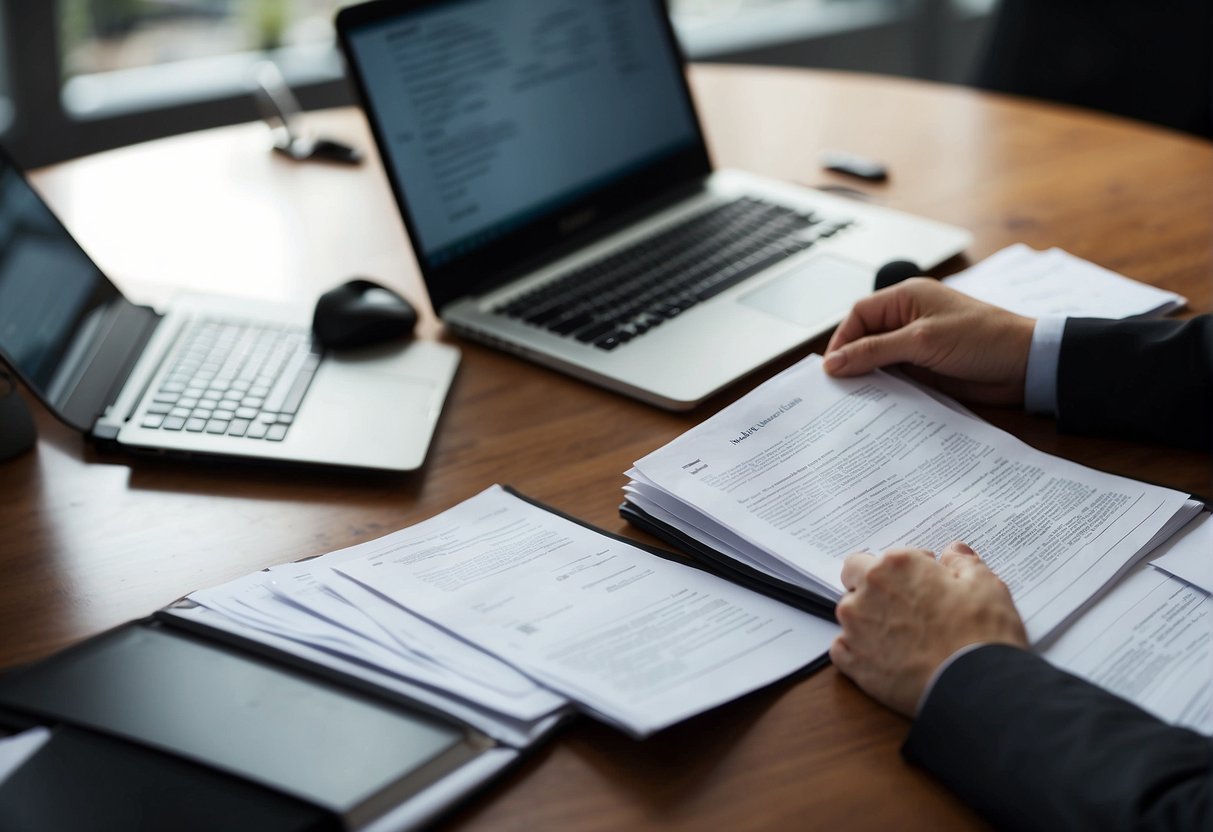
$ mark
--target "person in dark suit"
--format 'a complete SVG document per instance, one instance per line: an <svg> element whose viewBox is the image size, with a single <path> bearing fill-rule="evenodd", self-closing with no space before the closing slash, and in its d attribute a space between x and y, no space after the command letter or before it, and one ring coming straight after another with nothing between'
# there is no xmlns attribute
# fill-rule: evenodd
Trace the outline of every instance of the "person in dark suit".
<svg viewBox="0 0 1213 832"><path fill-rule="evenodd" d="M848 591L836 608L842 631L829 652L837 668L875 699L914 719L902 755L930 772L1001 829L1213 830L1213 738L1166 724L1129 703L1029 653L1023 625L1007 589L972 549L960 541L950 544L938 557L924 549L896 549L877 557L861 552L846 558L841 579ZM900 364L960 399L1054 411L1062 429L1209 448L1213 427L1213 318L1203 316L1186 321L1033 320L976 301L929 280L915 278L859 302L834 335L826 351L825 369L835 376L859 375L880 366Z"/></svg>

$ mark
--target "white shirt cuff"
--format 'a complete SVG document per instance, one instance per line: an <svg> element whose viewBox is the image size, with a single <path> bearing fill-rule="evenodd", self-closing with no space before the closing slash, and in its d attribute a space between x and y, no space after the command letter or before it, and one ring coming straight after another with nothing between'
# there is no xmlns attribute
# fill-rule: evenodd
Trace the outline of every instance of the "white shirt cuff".
<svg viewBox="0 0 1213 832"><path fill-rule="evenodd" d="M1046 415L1055 415L1057 403L1057 377L1061 343L1066 321L1066 316L1050 315L1040 317L1035 324L1026 368L1024 396L1025 408L1028 412Z"/></svg>

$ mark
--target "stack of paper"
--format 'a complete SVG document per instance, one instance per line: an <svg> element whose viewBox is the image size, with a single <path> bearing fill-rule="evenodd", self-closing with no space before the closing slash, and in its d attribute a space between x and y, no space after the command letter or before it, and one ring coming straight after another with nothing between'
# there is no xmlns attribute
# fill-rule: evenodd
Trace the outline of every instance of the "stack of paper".
<svg viewBox="0 0 1213 832"><path fill-rule="evenodd" d="M1193 566L1207 574L1213 570L1213 522L1206 512L1157 549L1158 557L1148 565L1139 565L1041 652L1050 662L1130 700L1164 720L1213 734L1213 603L1206 585L1186 582L1165 571L1164 563L1185 571Z"/></svg>
<svg viewBox="0 0 1213 832"><path fill-rule="evenodd" d="M636 462L625 490L630 506L655 530L691 539L724 557L780 581L832 598L841 596L840 564L848 553L911 546L940 551L950 540L964 540L974 547L1009 587L1034 645L1044 646L1063 633L1047 655L1129 697L1164 691L1146 705L1169 718L1208 727L1209 675L1198 671L1193 686L1178 692L1167 687L1158 661L1134 677L1104 673L1106 663L1132 662L1159 644L1144 639L1128 653L1124 636L1108 635L1119 627L1133 628L1152 616L1191 616L1194 628L1183 655L1167 666L1172 669L1202 667L1210 660L1209 607L1205 594L1144 566L1132 572L1145 555L1175 536L1199 511L1201 505L1181 493L1096 471L1043 453L905 381L880 372L858 379L832 379L821 370L821 358L812 355L662 448ZM1169 612L1149 612L1137 603L1152 593L1166 597ZM1113 593L1097 603L1120 578L1133 572ZM1065 630L1077 618L1083 627Z"/></svg>
<svg viewBox="0 0 1213 832"><path fill-rule="evenodd" d="M378 540L301 563L285 565L189 596L198 607L180 614L247 635L435 706L505 742L523 743L570 703L640 737L789 675L825 654L836 630L834 625L697 569L670 561L546 511L495 486L434 518Z"/></svg>
<svg viewBox="0 0 1213 832"><path fill-rule="evenodd" d="M984 301L1030 317L1053 315L1109 318L1116 319L1169 314L1187 303L1183 296L1132 280L1056 248L1039 253L1022 243L1004 249L966 270L942 281L955 289Z"/></svg>
<svg viewBox="0 0 1213 832"><path fill-rule="evenodd" d="M1096 471L1040 452L982 421L951 409L909 383L879 372L857 379L832 379L823 372L819 356L811 356L634 465L627 498L652 517L762 572L835 598L841 595L840 566L847 553L908 545L937 550L961 538L977 549L1009 586L1034 642L1049 635L1143 556L1190 520L1200 507L1181 493Z"/></svg>

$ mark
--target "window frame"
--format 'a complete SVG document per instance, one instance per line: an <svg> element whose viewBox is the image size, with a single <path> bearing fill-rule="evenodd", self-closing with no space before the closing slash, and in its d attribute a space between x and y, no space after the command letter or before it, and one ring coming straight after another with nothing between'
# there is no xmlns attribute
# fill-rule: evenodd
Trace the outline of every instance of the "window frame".
<svg viewBox="0 0 1213 832"><path fill-rule="evenodd" d="M50 1L0 0L8 92L11 117L1 139L12 155L26 168L40 167L72 157L199 129L254 120L260 117L240 68L260 58L248 53L215 59L231 64L226 83L199 86L184 100L173 101L153 94L141 100L112 95L93 112L74 112L67 102L62 69L58 2ZM353 100L335 43L320 66L295 59L298 47L263 56L277 59L304 110L350 104ZM151 77L164 66L126 71Z"/></svg>

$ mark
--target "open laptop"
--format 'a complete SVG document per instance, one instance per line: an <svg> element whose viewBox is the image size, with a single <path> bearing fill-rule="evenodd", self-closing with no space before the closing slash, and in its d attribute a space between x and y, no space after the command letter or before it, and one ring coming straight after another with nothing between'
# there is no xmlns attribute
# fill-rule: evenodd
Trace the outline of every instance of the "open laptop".
<svg viewBox="0 0 1213 832"><path fill-rule="evenodd" d="M911 260L926 270L965 249L971 237L961 229L735 171L713 171L683 72L683 63L662 0L516 2L512 0L381 0L344 9L337 18L338 33L435 309L452 330L668 409L688 409L743 375L829 329L871 288L875 271L889 260Z"/></svg>
<svg viewBox="0 0 1213 832"><path fill-rule="evenodd" d="M330 355L315 348L310 333L310 308L208 296L182 297L163 313L129 302L93 263L31 187L15 164L0 150L0 357L60 420L109 446L176 456L198 455L395 471L412 470L421 466L458 361L458 351L447 345L419 342ZM132 228L131 245L139 245L138 232Z"/></svg>

